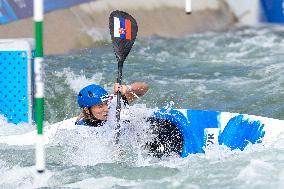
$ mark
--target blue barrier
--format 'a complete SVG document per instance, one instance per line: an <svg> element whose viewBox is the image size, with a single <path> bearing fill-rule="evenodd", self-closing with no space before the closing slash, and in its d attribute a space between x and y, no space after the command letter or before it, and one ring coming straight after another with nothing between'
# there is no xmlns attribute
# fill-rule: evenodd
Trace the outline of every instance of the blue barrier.
<svg viewBox="0 0 284 189"><path fill-rule="evenodd" d="M284 1L282 0L261 0L261 10L260 14L261 18L261 21L272 23L276 23L283 24L284 22Z"/></svg>
<svg viewBox="0 0 284 189"><path fill-rule="evenodd" d="M5 24L21 19L31 17L33 16L33 0L20 0L22 1L16 0L0 0L0 24ZM69 7L74 5L91 1L95 1L93 0L44 0L44 12L49 12L55 10Z"/></svg>
<svg viewBox="0 0 284 189"><path fill-rule="evenodd" d="M17 124L21 122L29 123L32 119L32 79L32 60L31 53L33 44L32 44L31 40L0 40L0 101L0 114L4 115L7 119L9 123Z"/></svg>

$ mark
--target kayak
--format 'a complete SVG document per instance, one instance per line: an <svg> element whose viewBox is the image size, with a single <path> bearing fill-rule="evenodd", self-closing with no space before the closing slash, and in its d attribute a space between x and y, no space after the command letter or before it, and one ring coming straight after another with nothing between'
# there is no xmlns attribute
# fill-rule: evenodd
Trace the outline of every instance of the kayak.
<svg viewBox="0 0 284 189"><path fill-rule="evenodd" d="M203 153L212 145L216 144L223 145L232 150L236 150L237 149L242 151L250 144L262 143L264 145L269 145L276 141L280 138L284 136L284 121L275 119L258 116L244 114L225 112L199 110L183 109L161 109L161 110L154 112L154 118L161 120L166 120L177 127L180 132L179 136L182 136L182 149L173 149L179 153L181 157L186 157L190 154ZM163 145L167 145L167 141L160 140ZM171 130L163 133L171 133Z"/></svg>
<svg viewBox="0 0 284 189"><path fill-rule="evenodd" d="M269 146L284 136L284 120L281 120L259 116L235 113L202 110L182 109L160 109L153 112L153 114L147 119L151 124L151 130L158 135L154 140L147 143L148 148L154 155L159 157L172 152L176 152L182 157L186 157L190 154L203 153L212 145L223 145L232 150L243 150L250 144L262 144L265 146ZM69 130L80 129L81 126L75 125L76 117L50 125L44 127L44 138L45 144L50 144L52 143L57 132L64 129ZM0 139L0 144L17 145L35 145L36 130L23 134L19 135L1 136ZM126 118L128 114L126 111L122 112L122 117Z"/></svg>

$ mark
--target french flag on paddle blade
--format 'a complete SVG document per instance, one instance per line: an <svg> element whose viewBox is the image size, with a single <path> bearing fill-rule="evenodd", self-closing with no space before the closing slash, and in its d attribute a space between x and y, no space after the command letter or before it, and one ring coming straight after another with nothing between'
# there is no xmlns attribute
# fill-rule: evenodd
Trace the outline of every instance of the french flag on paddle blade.
<svg viewBox="0 0 284 189"><path fill-rule="evenodd" d="M128 19L121 18L115 17L114 18L114 37L117 37L130 40L132 39L131 32L131 21Z"/></svg>

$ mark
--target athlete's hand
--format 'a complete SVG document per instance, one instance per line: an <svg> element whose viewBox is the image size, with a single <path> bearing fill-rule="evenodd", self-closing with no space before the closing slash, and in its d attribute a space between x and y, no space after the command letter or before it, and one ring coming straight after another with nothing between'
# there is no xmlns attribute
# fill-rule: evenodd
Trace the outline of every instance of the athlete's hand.
<svg viewBox="0 0 284 189"><path fill-rule="evenodd" d="M125 95L127 92L127 86L125 85L120 85L120 87L118 83L115 83L114 88L114 94L117 94L119 90L121 93L121 95Z"/></svg>

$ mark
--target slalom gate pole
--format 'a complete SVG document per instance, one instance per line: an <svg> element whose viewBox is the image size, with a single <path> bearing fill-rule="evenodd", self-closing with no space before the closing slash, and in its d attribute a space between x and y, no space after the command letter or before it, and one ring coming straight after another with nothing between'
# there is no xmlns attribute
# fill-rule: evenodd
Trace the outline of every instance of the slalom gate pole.
<svg viewBox="0 0 284 189"><path fill-rule="evenodd" d="M39 173L40 173L44 172L45 168L45 158L44 145L43 132L44 110L44 90L43 67L43 15L44 9L43 0L35 0L33 1L34 9L34 16L35 38L35 48L34 69L34 73L35 91L34 95L35 101L35 118L37 126L37 130L36 153L36 161L36 168Z"/></svg>
<svg viewBox="0 0 284 189"><path fill-rule="evenodd" d="M192 12L192 0L185 0L185 10L186 14L191 14Z"/></svg>

